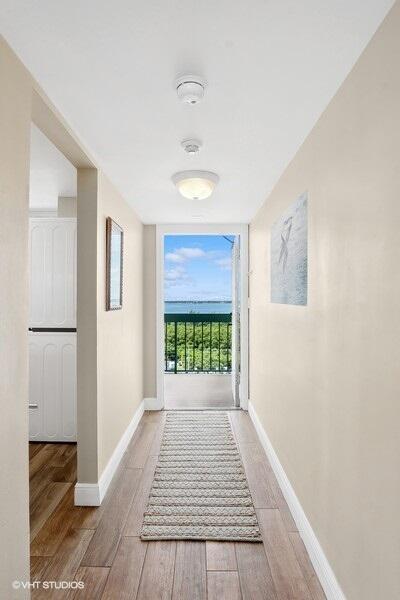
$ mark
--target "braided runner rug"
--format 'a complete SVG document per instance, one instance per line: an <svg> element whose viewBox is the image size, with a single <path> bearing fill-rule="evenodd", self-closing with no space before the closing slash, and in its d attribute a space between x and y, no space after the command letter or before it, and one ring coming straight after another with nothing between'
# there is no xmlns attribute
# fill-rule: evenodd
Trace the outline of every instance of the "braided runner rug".
<svg viewBox="0 0 400 600"><path fill-rule="evenodd" d="M159 456L141 531L141 539L146 540L180 539L234 541L262 541L257 519L241 459L232 431L227 413L214 411L204 412L175 411L168 412Z"/></svg>

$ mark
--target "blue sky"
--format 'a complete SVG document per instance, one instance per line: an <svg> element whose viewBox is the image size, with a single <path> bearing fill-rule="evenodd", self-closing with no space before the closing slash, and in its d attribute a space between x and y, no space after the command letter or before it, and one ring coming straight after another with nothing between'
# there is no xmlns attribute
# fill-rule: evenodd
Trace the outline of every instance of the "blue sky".
<svg viewBox="0 0 400 600"><path fill-rule="evenodd" d="M164 250L164 280L165 300L169 301L186 300L231 300L231 243L221 236L211 235L170 235L165 237ZM232 240L233 236L227 236Z"/></svg>

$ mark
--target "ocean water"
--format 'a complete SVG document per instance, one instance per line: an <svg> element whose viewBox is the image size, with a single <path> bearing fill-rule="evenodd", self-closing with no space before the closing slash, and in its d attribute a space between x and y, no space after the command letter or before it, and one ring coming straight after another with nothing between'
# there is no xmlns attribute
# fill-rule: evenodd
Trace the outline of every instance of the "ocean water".
<svg viewBox="0 0 400 600"><path fill-rule="evenodd" d="M174 314L185 314L189 313L208 314L228 314L232 312L231 302L221 302L199 301L194 301L190 302L186 301L177 302L167 301L164 303L165 309L165 313Z"/></svg>

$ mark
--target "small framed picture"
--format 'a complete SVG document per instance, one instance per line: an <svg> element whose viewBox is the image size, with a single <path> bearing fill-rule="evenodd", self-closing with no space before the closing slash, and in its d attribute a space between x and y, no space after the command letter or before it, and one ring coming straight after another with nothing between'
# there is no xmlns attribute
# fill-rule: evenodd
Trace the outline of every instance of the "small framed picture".
<svg viewBox="0 0 400 600"><path fill-rule="evenodd" d="M106 221L106 310L117 310L122 309L123 281L123 229L112 219L109 216Z"/></svg>

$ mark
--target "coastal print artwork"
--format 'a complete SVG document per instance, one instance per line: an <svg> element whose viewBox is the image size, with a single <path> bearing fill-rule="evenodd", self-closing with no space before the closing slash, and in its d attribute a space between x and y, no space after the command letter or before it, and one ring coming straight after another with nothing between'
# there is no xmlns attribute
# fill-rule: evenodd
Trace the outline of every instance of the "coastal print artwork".
<svg viewBox="0 0 400 600"><path fill-rule="evenodd" d="M282 216L273 224L271 231L271 302L275 303L297 305L307 305L307 277L308 273L307 262L307 234L308 230L307 221L307 193L303 193L296 201L292 203Z"/></svg>

